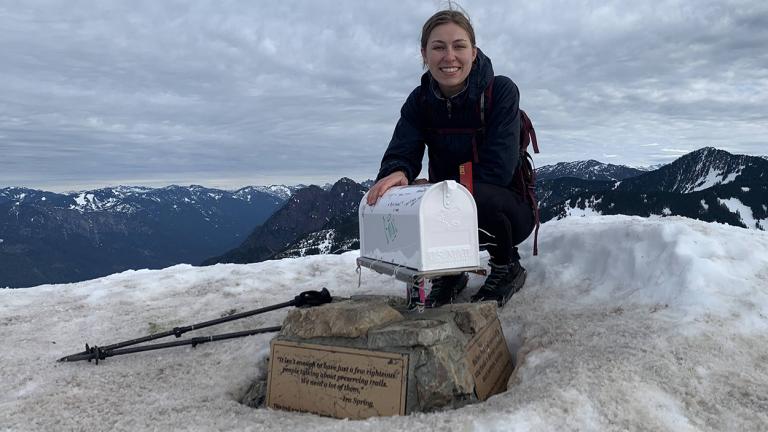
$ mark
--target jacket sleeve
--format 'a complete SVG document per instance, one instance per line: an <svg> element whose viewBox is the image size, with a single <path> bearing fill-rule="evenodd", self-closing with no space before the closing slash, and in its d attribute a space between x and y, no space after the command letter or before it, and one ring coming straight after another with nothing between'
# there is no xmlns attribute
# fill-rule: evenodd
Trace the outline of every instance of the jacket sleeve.
<svg viewBox="0 0 768 432"><path fill-rule="evenodd" d="M485 142L478 144L478 162L475 169L475 181L507 187L512 183L513 176L519 165L520 120L519 105L519 90L512 80L503 76L499 76L494 79L491 110L486 126Z"/></svg>
<svg viewBox="0 0 768 432"><path fill-rule="evenodd" d="M409 96L401 109L401 115L387 149L382 159L381 166L376 181L396 171L404 171L410 184L421 171L425 146L418 106L419 88L418 86Z"/></svg>

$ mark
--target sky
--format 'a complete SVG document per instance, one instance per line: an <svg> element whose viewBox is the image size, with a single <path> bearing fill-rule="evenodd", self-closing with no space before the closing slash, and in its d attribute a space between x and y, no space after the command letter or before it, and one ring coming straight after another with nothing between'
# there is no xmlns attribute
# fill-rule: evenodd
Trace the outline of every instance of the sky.
<svg viewBox="0 0 768 432"><path fill-rule="evenodd" d="M419 49L419 34L424 20L448 3L440 1L363 2L348 0L258 2L238 1L129 1L35 0L22 2L0 1L0 186L22 186L62 191L117 185L197 184L231 189L251 185L333 182L343 175L358 180L374 178L404 101L423 73ZM521 89L521 105L534 121L543 153L536 157L537 165L585 159L636 166L663 164L700 147L714 146L734 153L764 155L768 128L768 3L760 0L661 0L650 2L591 0L561 1L466 0L461 3L475 26L478 46L492 59L496 73L511 77Z"/></svg>
<svg viewBox="0 0 768 432"><path fill-rule="evenodd" d="M58 358L81 351L85 343L101 346L153 333L288 301L299 292L327 287L335 297L362 294L405 296L404 283L363 268L360 287L355 267L357 251L243 265L227 264L205 267L180 265L160 270L133 270L86 282L0 290L0 335L7 348L0 351L0 431L94 430L369 431L610 431L637 430L676 431L764 431L768 426L768 406L765 398L768 376L768 233L677 217L653 218L602 216L553 221L543 224L539 257L530 257L530 238L520 249L529 273L527 283L498 314L506 341L518 362L505 391L484 402L442 412L348 421L274 410L249 408L237 402L265 368L271 334L106 358L98 366L85 362L57 363ZM186 338L281 325L288 308L184 334ZM475 276L459 298L465 302L483 280Z"/></svg>

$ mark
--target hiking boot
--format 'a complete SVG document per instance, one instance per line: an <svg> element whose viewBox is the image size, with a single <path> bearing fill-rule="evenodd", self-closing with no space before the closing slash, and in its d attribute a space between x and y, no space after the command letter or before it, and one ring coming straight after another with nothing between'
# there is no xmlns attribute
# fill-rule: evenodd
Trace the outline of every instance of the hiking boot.
<svg viewBox="0 0 768 432"><path fill-rule="evenodd" d="M425 301L425 306L429 308L433 308L452 303L458 293L462 291L466 286L469 278L465 272L457 275L443 276L432 279L432 287L430 292Z"/></svg>
<svg viewBox="0 0 768 432"><path fill-rule="evenodd" d="M484 283L475 295L472 296L471 301L476 302L492 300L496 301L499 307L502 308L513 294L519 291L523 286L526 280L527 272L520 264L518 260L505 265L500 265L490 262L491 271Z"/></svg>

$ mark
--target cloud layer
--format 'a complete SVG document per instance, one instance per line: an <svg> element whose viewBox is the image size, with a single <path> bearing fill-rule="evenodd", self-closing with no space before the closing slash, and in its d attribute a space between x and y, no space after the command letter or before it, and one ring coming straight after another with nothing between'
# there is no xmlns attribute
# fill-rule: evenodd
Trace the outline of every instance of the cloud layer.
<svg viewBox="0 0 768 432"><path fill-rule="evenodd" d="M110 1L39 1L0 5L0 186L29 186L61 190L122 183L156 185L176 183L229 187L278 182L330 181L344 175L359 179L374 177L405 97L418 84L421 68L418 40L422 22L443 4L436 2L283 1L276 3L225 1L192 2ZM758 1L658 1L648 5L598 1L493 2L476 0L463 3L475 23L479 46L492 58L497 73L511 76L521 88L522 104L534 120L544 151L537 164L592 158L614 163L649 165L667 161L702 146L714 146L738 153L764 154L768 127L768 4Z"/></svg>

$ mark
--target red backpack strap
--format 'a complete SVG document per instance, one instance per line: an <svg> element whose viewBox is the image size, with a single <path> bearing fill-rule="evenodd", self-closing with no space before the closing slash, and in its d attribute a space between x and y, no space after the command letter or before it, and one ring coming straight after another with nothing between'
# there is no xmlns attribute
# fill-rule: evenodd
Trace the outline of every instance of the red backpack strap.
<svg viewBox="0 0 768 432"><path fill-rule="evenodd" d="M521 172L521 182L524 189L523 193L527 194L527 197L533 209L535 225L534 235L533 252L534 256L538 255L538 234L540 226L540 215L535 191L536 185L536 174L531 155L527 150L529 144L532 144L535 153L539 153L537 138L531 121L527 114L520 108L521 127L520 146L520 156L527 158L523 165L530 164L530 179L526 179Z"/></svg>
<svg viewBox="0 0 768 432"><path fill-rule="evenodd" d="M527 114L523 110L519 110L521 118L521 149L527 149L529 143L533 145L534 153L540 153L538 145L535 131L531 121Z"/></svg>

